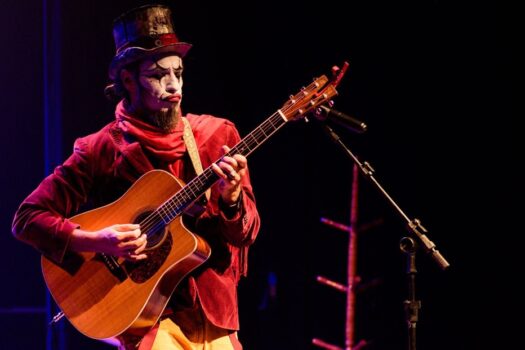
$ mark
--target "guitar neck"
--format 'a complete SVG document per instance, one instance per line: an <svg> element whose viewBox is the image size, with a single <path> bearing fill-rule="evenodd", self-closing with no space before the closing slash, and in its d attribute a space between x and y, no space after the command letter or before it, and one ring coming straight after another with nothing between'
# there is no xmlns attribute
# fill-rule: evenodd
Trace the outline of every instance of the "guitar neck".
<svg viewBox="0 0 525 350"><path fill-rule="evenodd" d="M210 187L219 179L218 175L214 172L210 165L198 176L193 179L185 186L156 210L157 214L161 217L166 225L179 215L186 209ZM268 139L288 121L282 114L280 109L267 119L259 126L237 143L226 155L230 156L236 154L240 154L246 157L250 154ZM217 164L221 161L222 157L214 163Z"/></svg>
<svg viewBox="0 0 525 350"><path fill-rule="evenodd" d="M325 75L317 78L298 93L292 96L282 107L274 113L255 129L235 145L226 155L230 156L236 154L240 154L247 157L250 154L268 139L289 120L297 118L312 110L337 94L334 83L329 83ZM193 179L185 186L156 210L154 215L166 224L172 221L186 209L210 187L220 178L217 176L210 165L203 173ZM222 158L215 162L215 164L220 162Z"/></svg>
<svg viewBox="0 0 525 350"><path fill-rule="evenodd" d="M280 111L277 111L259 126L240 141L228 153L228 155L240 154L246 157L267 140L288 121L284 116L282 116Z"/></svg>

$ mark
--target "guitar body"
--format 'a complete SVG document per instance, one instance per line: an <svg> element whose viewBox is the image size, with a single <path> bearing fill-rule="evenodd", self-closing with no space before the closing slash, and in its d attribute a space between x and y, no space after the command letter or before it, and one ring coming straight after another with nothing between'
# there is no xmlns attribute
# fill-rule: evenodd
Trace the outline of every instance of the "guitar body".
<svg viewBox="0 0 525 350"><path fill-rule="evenodd" d="M185 228L180 216L158 230L152 238L153 247L148 237L147 259L134 263L102 254L88 253L68 253L60 265L43 256L41 260L43 275L48 288L55 301L74 327L87 336L95 339L106 340L118 337L125 334L141 336L145 334L156 322L162 313L173 291L184 276L207 260L211 253L211 249L205 241ZM74 216L69 220L79 224L83 230L94 231L115 224L136 223L160 206L182 187L181 182L169 173L161 170L154 170L143 175L119 200L108 205Z"/></svg>

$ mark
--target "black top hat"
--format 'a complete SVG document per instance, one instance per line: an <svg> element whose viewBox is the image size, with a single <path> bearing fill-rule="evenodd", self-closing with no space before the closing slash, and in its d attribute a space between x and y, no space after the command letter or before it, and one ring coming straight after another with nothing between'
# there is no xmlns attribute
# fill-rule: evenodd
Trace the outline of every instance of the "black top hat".
<svg viewBox="0 0 525 350"><path fill-rule="evenodd" d="M145 5L126 12L114 20L113 25L113 32L116 48L116 54L111 63L109 69L109 76L113 81L124 66L149 56L164 53L172 53L184 57L191 47L191 44L179 41L174 31L170 8L163 5Z"/></svg>

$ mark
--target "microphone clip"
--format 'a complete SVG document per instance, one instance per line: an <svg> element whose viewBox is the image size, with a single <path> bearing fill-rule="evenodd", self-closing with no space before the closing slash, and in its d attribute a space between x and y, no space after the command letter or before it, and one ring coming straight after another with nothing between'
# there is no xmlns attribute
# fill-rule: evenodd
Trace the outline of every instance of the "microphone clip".
<svg viewBox="0 0 525 350"><path fill-rule="evenodd" d="M348 129L353 132L358 133L364 133L368 128L367 124L361 121L342 112L336 110L332 108L333 104L333 101L329 101L328 106L324 105L321 105L316 109L314 114L317 119L324 122L331 121Z"/></svg>

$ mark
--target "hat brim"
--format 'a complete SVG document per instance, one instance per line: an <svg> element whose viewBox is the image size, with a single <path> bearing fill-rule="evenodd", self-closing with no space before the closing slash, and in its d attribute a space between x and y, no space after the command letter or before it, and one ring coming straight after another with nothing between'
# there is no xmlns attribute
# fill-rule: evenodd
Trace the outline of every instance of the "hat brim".
<svg viewBox="0 0 525 350"><path fill-rule="evenodd" d="M183 42L176 43L150 49L145 49L141 47L129 47L114 57L109 66L109 78L114 81L122 68L130 64L142 59L153 56L167 54L172 54L177 55L183 58L191 48L191 44Z"/></svg>

